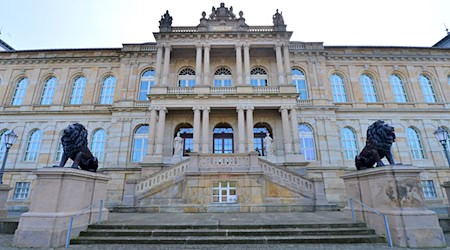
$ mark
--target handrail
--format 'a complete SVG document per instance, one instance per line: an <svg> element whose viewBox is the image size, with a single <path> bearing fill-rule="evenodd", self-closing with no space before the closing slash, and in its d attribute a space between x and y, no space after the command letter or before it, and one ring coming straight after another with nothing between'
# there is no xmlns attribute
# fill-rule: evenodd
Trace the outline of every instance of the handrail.
<svg viewBox="0 0 450 250"><path fill-rule="evenodd" d="M353 206L352 201L355 201L364 207L373 212L377 214L382 216L384 221L386 233L386 235L388 242L389 247L393 247L393 245L390 230L387 217L386 215L382 213L375 209L368 206L362 202L358 200L353 198L349 198L348 203L348 204L351 209L353 222L356 222L355 212Z"/></svg>
<svg viewBox="0 0 450 250"><path fill-rule="evenodd" d="M99 208L98 220L97 224L100 224L101 222L102 212L103 204L103 200L100 200L96 202L83 209L78 213L70 217L68 228L67 236L66 237L65 248L69 248L70 243L70 239L72 230L73 222L75 218L81 215L86 211L90 210L93 207L98 203L100 203Z"/></svg>

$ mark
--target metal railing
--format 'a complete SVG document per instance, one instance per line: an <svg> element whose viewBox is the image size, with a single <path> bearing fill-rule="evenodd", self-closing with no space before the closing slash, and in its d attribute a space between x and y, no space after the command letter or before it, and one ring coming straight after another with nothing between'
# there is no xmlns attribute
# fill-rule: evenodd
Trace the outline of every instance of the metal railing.
<svg viewBox="0 0 450 250"><path fill-rule="evenodd" d="M370 207L358 200L353 198L349 198L348 202L348 206L352 209L351 210L353 222L356 222L356 218L354 208L352 202L353 201L355 201L367 209L383 217L386 232L386 236L388 243L389 247L393 247L393 245L390 230L387 217L386 215L382 213L377 210Z"/></svg>
<svg viewBox="0 0 450 250"><path fill-rule="evenodd" d="M67 236L66 237L65 248L69 248L71 235L72 230L73 222L75 218L80 216L86 211L91 210L97 203L101 204L99 206L98 219L97 223L100 224L101 222L102 212L103 204L103 200L100 200L96 202L83 209L78 213L70 217L68 228Z"/></svg>

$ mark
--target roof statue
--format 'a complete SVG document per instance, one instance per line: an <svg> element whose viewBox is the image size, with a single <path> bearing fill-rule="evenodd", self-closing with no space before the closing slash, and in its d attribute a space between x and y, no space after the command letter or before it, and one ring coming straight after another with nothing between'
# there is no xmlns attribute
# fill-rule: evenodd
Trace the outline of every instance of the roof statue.
<svg viewBox="0 0 450 250"><path fill-rule="evenodd" d="M197 26L199 31L244 31L248 29L248 25L245 22L245 18L243 18L243 12L240 10L238 19L233 12L233 7L225 7L225 3L221 3L219 7L212 7L211 13L208 17L205 11L202 12L202 17L200 20L200 24Z"/></svg>
<svg viewBox="0 0 450 250"><path fill-rule="evenodd" d="M168 10L166 10L165 14L161 16L161 20L159 21L160 27L159 25L160 31L161 32L171 32L172 28L172 22L173 18L170 15Z"/></svg>
<svg viewBox="0 0 450 250"><path fill-rule="evenodd" d="M278 12L278 8L273 16L273 20L274 30L277 31L286 31L286 26L284 22L283 15L282 17L282 12L280 13Z"/></svg>

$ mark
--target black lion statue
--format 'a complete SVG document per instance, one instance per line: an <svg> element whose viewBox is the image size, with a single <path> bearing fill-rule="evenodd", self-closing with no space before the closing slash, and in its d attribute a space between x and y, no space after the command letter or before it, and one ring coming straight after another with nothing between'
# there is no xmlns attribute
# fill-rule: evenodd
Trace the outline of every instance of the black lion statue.
<svg viewBox="0 0 450 250"><path fill-rule="evenodd" d="M391 147L396 138L394 131L394 127L387 124L382 120L378 120L367 128L367 138L365 147L359 155L355 157L355 165L358 170L362 170L372 168L375 163L377 167L385 165L382 160L385 156L391 165L395 164L391 151Z"/></svg>
<svg viewBox="0 0 450 250"><path fill-rule="evenodd" d="M88 133L84 126L78 123L75 123L70 125L64 129L62 134L61 141L63 148L63 153L61 161L58 167L64 167L64 166L69 158L73 160L72 168L85 170L93 172L96 172L98 167L98 162L97 158L93 156L91 152L88 148L88 141L87 139Z"/></svg>

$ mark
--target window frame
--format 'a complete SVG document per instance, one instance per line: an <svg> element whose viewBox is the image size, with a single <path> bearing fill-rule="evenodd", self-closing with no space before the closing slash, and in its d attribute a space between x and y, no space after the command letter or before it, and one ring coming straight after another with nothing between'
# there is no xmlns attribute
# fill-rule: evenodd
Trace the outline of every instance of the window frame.
<svg viewBox="0 0 450 250"><path fill-rule="evenodd" d="M292 68L291 71L292 79L292 83L295 87L296 85L296 90L299 95L298 98L300 100L307 100L309 99L308 90L308 86L306 81L306 77L303 71L297 68ZM295 71L301 72L299 73L301 74L296 74Z"/></svg>
<svg viewBox="0 0 450 250"><path fill-rule="evenodd" d="M155 70L151 69L147 69L141 74L140 81L138 97L138 101L147 101L148 99L147 95L151 93L151 89L154 87L155 83L155 78L156 74Z"/></svg>
<svg viewBox="0 0 450 250"><path fill-rule="evenodd" d="M238 203L237 196L237 190L236 186L237 182L233 181L220 181L213 183L212 192L212 203L217 204L233 204ZM216 196L217 197L217 201L215 201ZM226 184L225 186L222 184Z"/></svg>
<svg viewBox="0 0 450 250"><path fill-rule="evenodd" d="M14 200L28 200L30 196L31 184L30 182L16 182L12 198Z"/></svg>
<svg viewBox="0 0 450 250"><path fill-rule="evenodd" d="M11 101L11 106L18 106L22 105L26 96L27 86L28 88L29 81L28 77L22 77L17 81Z"/></svg>
<svg viewBox="0 0 450 250"><path fill-rule="evenodd" d="M330 75L330 83L332 90L333 102L336 103L345 103L348 101L347 92L345 87L345 83L343 78L340 74L334 73ZM341 81L339 82L334 79L338 79Z"/></svg>
<svg viewBox="0 0 450 250"><path fill-rule="evenodd" d="M100 93L99 103L105 105L110 105L113 103L114 99L115 89L117 81L116 77L112 75L108 75L103 79L102 84L101 95Z"/></svg>
<svg viewBox="0 0 450 250"><path fill-rule="evenodd" d="M45 82L40 100L40 105L52 105L57 83L57 78L54 76L50 76L52 77L48 77Z"/></svg>
<svg viewBox="0 0 450 250"><path fill-rule="evenodd" d="M87 80L86 77L82 76L77 76L74 80L73 82L71 94L69 102L70 105L81 105L83 102L85 89L86 89Z"/></svg>
<svg viewBox="0 0 450 250"><path fill-rule="evenodd" d="M233 85L233 77L231 72L232 71L225 67L221 67L217 69L214 74L213 85L215 87L232 87Z"/></svg>
<svg viewBox="0 0 450 250"><path fill-rule="evenodd" d="M397 74L392 74L389 76L389 80L391 87L391 89L393 93L395 101L398 103L404 103L408 102L408 98L406 93L402 78Z"/></svg>
<svg viewBox="0 0 450 250"><path fill-rule="evenodd" d="M91 144L91 149L92 155L98 159L98 162L103 162L104 160L105 149L106 141L106 132L104 129L100 128L96 129L92 135Z"/></svg>
<svg viewBox="0 0 450 250"><path fill-rule="evenodd" d="M185 88L191 88L195 86L196 86L196 71L191 68L188 67L181 69L178 75L178 87Z"/></svg>
<svg viewBox="0 0 450 250"><path fill-rule="evenodd" d="M425 154L423 147L422 140L420 136L419 132L416 128L410 127L409 126L406 130L406 138L409 149L413 160L424 160L426 159ZM414 138L411 137L414 136Z"/></svg>
<svg viewBox="0 0 450 250"><path fill-rule="evenodd" d="M150 126L147 124L141 124L136 127L136 128L133 134L132 148L131 153L131 162L142 162L147 152L148 142L148 137ZM140 132L138 131L142 128L143 128L147 131Z"/></svg>
<svg viewBox="0 0 450 250"><path fill-rule="evenodd" d="M435 88L434 90L433 82L429 76L424 74L420 74L419 77L419 82L422 92L424 100L424 102L429 103L435 103L437 102L437 98ZM425 81L426 79L426 83Z"/></svg>
<svg viewBox="0 0 450 250"><path fill-rule="evenodd" d="M30 133L28 137L25 151L23 160L26 162L37 162L39 157L41 144L42 144L42 137L43 133L41 129L36 129L31 132Z"/></svg>
<svg viewBox="0 0 450 250"><path fill-rule="evenodd" d="M427 199L433 199L438 198L435 185L433 180L421 180L422 192L423 190L424 198Z"/></svg>
<svg viewBox="0 0 450 250"><path fill-rule="evenodd" d="M377 93L375 86L375 83L372 76L368 74L361 74L360 79L360 85L362 89L362 93L364 98L364 101L367 103L376 103L378 102L378 98Z"/></svg>
<svg viewBox="0 0 450 250"><path fill-rule="evenodd" d="M250 72L250 85L254 87L264 87L268 86L268 75L267 70L261 67L254 67Z"/></svg>
<svg viewBox="0 0 450 250"><path fill-rule="evenodd" d="M344 160L354 160L358 153L359 152L358 147L357 139L355 131L351 128L349 127L345 127L341 129L341 143L343 148L344 156Z"/></svg>
<svg viewBox="0 0 450 250"><path fill-rule="evenodd" d="M304 156L306 161L317 161L317 153L315 149L315 143L314 132L311 126L305 123L299 123L297 127L300 145L300 151ZM307 130L308 131L304 130L301 129L306 128Z"/></svg>

